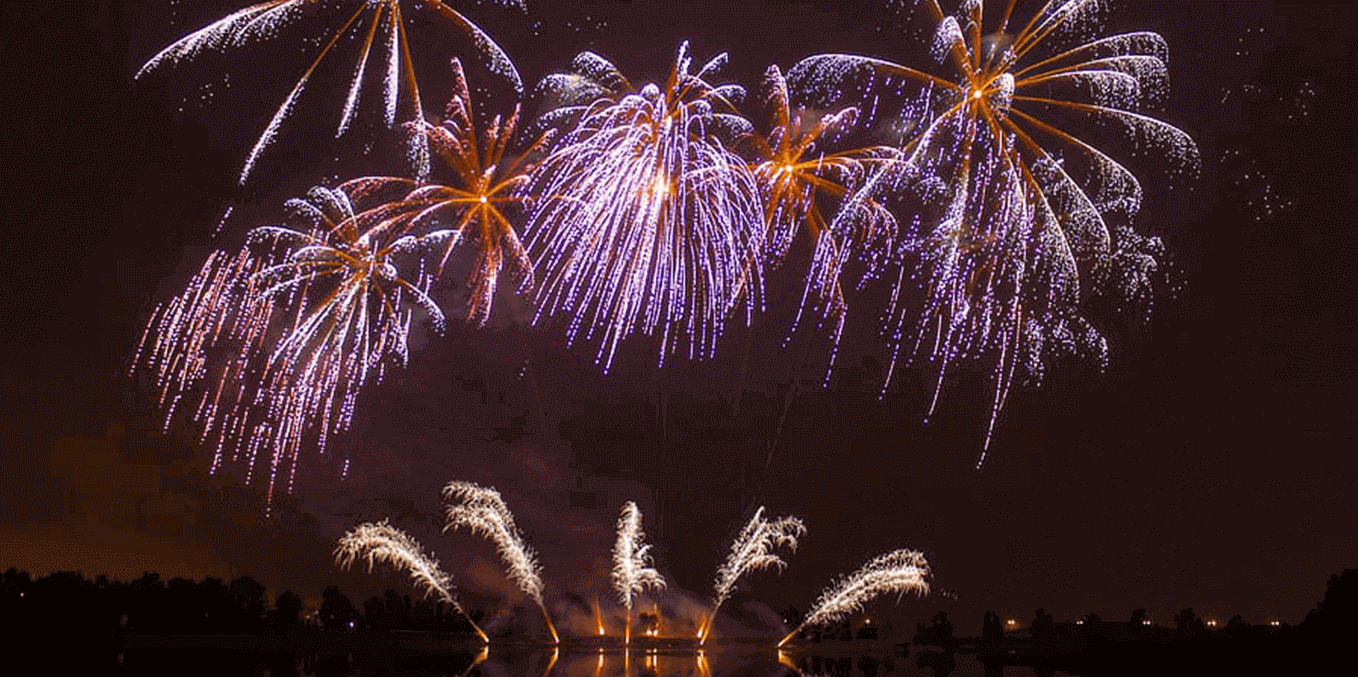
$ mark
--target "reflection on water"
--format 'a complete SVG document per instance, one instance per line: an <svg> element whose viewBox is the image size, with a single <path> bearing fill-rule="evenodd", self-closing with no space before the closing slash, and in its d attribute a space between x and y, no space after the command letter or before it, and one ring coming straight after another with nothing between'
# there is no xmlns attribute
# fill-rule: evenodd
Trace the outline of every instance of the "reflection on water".
<svg viewBox="0 0 1358 677"><path fill-rule="evenodd" d="M552 651L495 648L490 651L424 650L409 648L396 652L354 653L257 655L249 652L129 650L124 667L129 674L168 673L284 677L434 676L457 677L884 677L888 675L931 677L1044 677L1062 674L1015 666L986 668L974 655L935 652L925 649L912 652L845 653L834 655L804 651L784 653L769 649L711 646L704 652L656 650Z"/></svg>

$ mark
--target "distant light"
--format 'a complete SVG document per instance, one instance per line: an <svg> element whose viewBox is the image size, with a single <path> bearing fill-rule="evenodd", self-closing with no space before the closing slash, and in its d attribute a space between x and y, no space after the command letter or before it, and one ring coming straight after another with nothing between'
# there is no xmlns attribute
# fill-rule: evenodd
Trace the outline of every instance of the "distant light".
<svg viewBox="0 0 1358 677"><path fill-rule="evenodd" d="M348 627L351 629L355 627L355 622L351 620L351 621L348 622Z"/></svg>
<svg viewBox="0 0 1358 677"><path fill-rule="evenodd" d="M1142 621L1143 625L1147 626L1151 625L1152 622L1149 620L1144 620Z"/></svg>
<svg viewBox="0 0 1358 677"><path fill-rule="evenodd" d="M488 201L487 197L483 195L479 197L479 201L483 204L487 203Z"/></svg>
<svg viewBox="0 0 1358 677"><path fill-rule="evenodd" d="M1082 625L1084 624L1084 620L1082 619L1078 619L1076 622L1077 625Z"/></svg>
<svg viewBox="0 0 1358 677"><path fill-rule="evenodd" d="M1276 621L1273 621L1269 624L1275 627L1280 626L1280 622L1275 620Z"/></svg>
<svg viewBox="0 0 1358 677"><path fill-rule="evenodd" d="M1011 619L1007 621L1007 624L1011 625L1015 625L1016 623L1016 621L1012 619Z"/></svg>

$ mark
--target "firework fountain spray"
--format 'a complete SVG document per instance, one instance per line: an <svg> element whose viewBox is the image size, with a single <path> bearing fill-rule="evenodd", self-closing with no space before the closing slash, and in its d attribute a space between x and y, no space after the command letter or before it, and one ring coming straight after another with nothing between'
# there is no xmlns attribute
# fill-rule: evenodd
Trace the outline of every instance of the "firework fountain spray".
<svg viewBox="0 0 1358 677"><path fill-rule="evenodd" d="M407 571L419 589L427 596L435 593L466 619L484 643L488 643L488 638L457 601L453 594L454 587L450 576L441 570L436 559L426 555L418 542L403 531L389 525L387 520L377 523L365 523L348 532L338 541L334 554L337 563L343 568L348 569L356 559L361 558L367 562L369 572L376 562L383 562Z"/></svg>
<svg viewBox="0 0 1358 677"><path fill-rule="evenodd" d="M497 550L506 568L507 577L538 604L555 644L559 638L545 606L543 595L544 586L541 575L541 567L532 548L525 543L514 522L513 517L498 492L492 488L482 487L471 482L454 481L445 486L442 495L447 503L444 532L465 527L473 533L491 540L497 546Z"/></svg>
<svg viewBox="0 0 1358 677"><path fill-rule="evenodd" d="M928 562L920 552L902 549L877 557L849 576L841 579L825 590L803 621L776 645L781 647L805 627L819 625L840 620L861 610L866 602L882 594L895 593L899 596L907 592L914 592L922 596L928 594L930 587L931 570Z"/></svg>
<svg viewBox="0 0 1358 677"><path fill-rule="evenodd" d="M624 638L625 644L630 642L630 624L631 612L635 596L647 589L664 589L666 584L662 576L651 566L650 545L643 543L645 536L641 526L642 515L634 502L629 501L623 506L618 523L618 533L613 552L614 566L612 573L612 580L620 602L624 605L626 614Z"/></svg>
<svg viewBox="0 0 1358 677"><path fill-rule="evenodd" d="M772 551L779 546L786 546L795 553L799 539L805 532L805 526L799 518L785 517L772 521L764 520L763 515L764 509L762 505L734 541L727 559L717 572L713 607L699 628L698 637L700 645L705 641L719 608L731 595L739 578L748 572L772 567L782 571L788 564Z"/></svg>

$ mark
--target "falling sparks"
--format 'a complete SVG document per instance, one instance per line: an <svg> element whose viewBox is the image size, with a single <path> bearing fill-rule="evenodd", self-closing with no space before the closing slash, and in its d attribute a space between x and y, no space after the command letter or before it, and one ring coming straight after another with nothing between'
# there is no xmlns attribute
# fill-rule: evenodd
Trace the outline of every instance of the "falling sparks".
<svg viewBox="0 0 1358 677"><path fill-rule="evenodd" d="M847 310L839 278L850 253L856 248L890 246L885 240L896 231L895 218L880 202L872 199L844 200L846 195L854 193L870 172L895 158L895 150L880 146L828 153L823 146L831 145L837 136L853 129L859 117L859 109L851 106L815 119L806 111L792 109L785 77L775 65L767 70L763 87L766 107L772 109L770 131L766 136L753 135L752 143L757 161L752 168L762 193L767 234L765 256L776 265L785 259L797 234L803 230L815 245L810 269L804 277L804 290L789 336L796 332L808 300L821 308L823 320L831 322L832 350L824 378L829 379ZM818 207L821 196L839 201L847 210L843 217L828 220Z"/></svg>
<svg viewBox="0 0 1358 677"><path fill-rule="evenodd" d="M423 591L426 596L437 594L440 599L449 604L469 622L483 642L488 642L487 637L467 614L454 596L454 588L451 577L442 571L437 560L425 555L419 543L403 531L391 526L385 520L378 523L365 523L359 525L339 539L334 554L337 564L346 569L351 567L357 559L365 560L370 572L375 563L385 563L408 573L419 590Z"/></svg>
<svg viewBox="0 0 1358 677"><path fill-rule="evenodd" d="M764 507L761 506L750 521L732 543L730 553L717 573L713 606L699 630L698 637L700 642L706 639L719 608L731 596L738 580L749 572L772 568L781 570L788 564L773 551L780 546L795 552L800 537L805 534L805 526L799 518L785 517L770 521L763 518Z"/></svg>
<svg viewBox="0 0 1358 677"><path fill-rule="evenodd" d="M132 366L145 368L156 378L167 428L184 399L198 399L190 414L202 426L201 439L215 449L211 467L214 473L224 460L246 461L248 482L260 464L268 465L268 500L285 468L290 493L302 450L311 444L324 454L329 439L349 428L361 390L381 379L388 365L404 366L409 356L407 340L416 307L427 313L437 331L442 329L443 313L427 293L427 276L404 277L397 263L421 260L421 254L449 239L448 231L435 231L418 237L394 231L370 213L356 210L346 185L339 189L313 188L307 199L288 202L306 227L268 226L252 230L246 245L235 256L214 252L184 292L153 313Z"/></svg>
<svg viewBox="0 0 1358 677"><path fill-rule="evenodd" d="M496 545L498 553L506 568L508 578L538 604L554 642L560 641L547 611L543 596L544 586L541 575L541 566L533 549L525 543L508 508L497 491L468 482L452 481L443 489L443 499L447 502L445 531L465 528L475 534L489 539Z"/></svg>
<svg viewBox="0 0 1358 677"><path fill-rule="evenodd" d="M695 75L689 73L690 59L685 42L665 86L650 84L613 102L606 98L591 107L538 168L532 192L544 197L529 219L530 246L539 270L536 321L559 315L568 316L568 344L580 337L599 343L596 359L608 371L620 344L635 332L659 336L659 364L686 344L689 359L711 358L736 299L745 298L750 309L762 283L762 266L757 257L762 222L757 185L743 160L725 148L722 141L748 132L750 125L732 105L744 91L737 85L712 86L708 81L725 61L725 54L714 58Z"/></svg>
<svg viewBox="0 0 1358 677"><path fill-rule="evenodd" d="M351 0L324 2L313 0L271 0L238 11L185 36L161 51L144 64L135 77L142 79L155 72L193 59L205 52L220 52L247 48L252 43L274 40L287 29L302 21L328 21L339 27L320 42L309 63L254 144L238 176L238 186L246 185L263 153L276 140L314 75L348 45L359 45L335 135L341 138L352 128L357 117L369 68L381 75L380 109L387 127L392 127L398 118L401 101L406 101L407 120L422 121L424 115L407 33L407 21L401 0ZM425 0L413 3L415 9L431 12L464 35L484 58L489 69L507 81L518 92L522 91L521 80L511 60L485 32L442 0ZM424 176L429 173L429 155L424 136L412 135L408 152L417 175ZM523 10L523 0L499 0Z"/></svg>
<svg viewBox="0 0 1358 677"><path fill-rule="evenodd" d="M1162 102L1167 88L1166 45L1158 34L1140 31L1098 38L1103 0L1062 0L1050 2L1017 32L1010 31L1016 2L1010 0L991 34L984 34L983 2L964 1L956 15L946 16L936 0L925 3L936 21L932 53L955 73L950 79L877 58L840 54L811 56L793 67L788 79L826 99L843 95L838 83L857 73L909 84L919 92L903 109L902 161L884 168L859 192L917 204L915 219L903 221L895 256L880 259L900 268L885 317L892 353L885 391L900 357L933 361L940 371L931 414L947 370L962 362L988 363L995 386L985 441L986 450L1016 371L1037 384L1049 359L1064 353L1085 353L1106 360L1106 342L1080 312L1081 299L1121 282L1144 288L1143 279L1111 268L1128 260L1113 254L1128 249L1114 239L1131 230L1111 227L1109 223L1129 223L1141 204L1141 186L1126 166L1064 128L1073 120L1087 120L1142 151L1155 148L1179 175L1197 171L1197 146L1183 131L1139 111ZM906 286L919 283L925 299L919 308L907 302ZM1077 46L1056 50L1046 46L1056 41ZM1144 259L1131 260L1144 271Z"/></svg>
<svg viewBox="0 0 1358 677"><path fill-rule="evenodd" d="M648 589L661 590L666 586L664 578L651 565L650 544L644 543L645 535L642 529L642 515L634 502L629 501L623 506L617 527L617 538L613 551L612 583L620 601L626 610L625 639L630 639L630 619L635 597Z"/></svg>
<svg viewBox="0 0 1358 677"><path fill-rule="evenodd" d="M781 647L804 628L840 621L855 613L861 612L865 604L878 596L894 593L899 596L911 591L921 596L929 593L931 575L930 566L922 554L916 551L902 549L877 557L852 574L837 581L824 591L804 620L777 645Z"/></svg>

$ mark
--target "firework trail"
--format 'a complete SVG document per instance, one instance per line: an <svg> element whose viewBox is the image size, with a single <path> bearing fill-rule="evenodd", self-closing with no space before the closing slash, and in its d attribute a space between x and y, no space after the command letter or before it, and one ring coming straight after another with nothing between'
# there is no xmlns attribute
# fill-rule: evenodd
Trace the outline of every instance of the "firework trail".
<svg viewBox="0 0 1358 677"><path fill-rule="evenodd" d="M911 591L921 596L929 594L931 571L928 563L922 554L916 551L902 549L877 557L852 574L834 583L824 591L802 622L778 643L782 646L804 628L838 621L862 610L864 604L874 598L884 594L895 593L899 596Z"/></svg>
<svg viewBox="0 0 1358 677"><path fill-rule="evenodd" d="M442 571L436 559L426 555L418 542L403 531L389 525L385 519L381 522L361 524L340 538L334 552L336 563L344 569L351 567L356 559L365 560L370 572L376 562L388 564L399 570L405 570L411 577L417 589L423 591L426 597L433 594L449 604L470 623L483 642L488 642L488 638L468 615L453 595L454 587L451 577Z"/></svg>
<svg viewBox="0 0 1358 677"><path fill-rule="evenodd" d="M547 611L543 597L544 587L541 575L541 567L532 548L525 543L509 510L496 490L468 482L454 481L445 486L442 495L447 504L445 513L446 521L444 532L464 528L495 543L498 553L505 565L508 578L538 604L554 642L560 641Z"/></svg>
<svg viewBox="0 0 1358 677"><path fill-rule="evenodd" d="M477 254L466 279L470 293L467 320L482 327L489 318L499 276L506 267L520 289L533 287L533 265L511 222L510 215L532 197L522 193L529 180L532 159L548 145L556 133L549 129L516 155L508 155L519 119L518 105L507 117L496 115L478 136L471 96L460 59L452 59L453 93L439 126L424 121L409 124L425 137L454 179L449 186L393 177L366 177L349 183L362 183L367 191L393 186L405 188L408 194L383 206L384 217L392 222L392 227L412 232L426 232L437 226L449 227L452 233L437 271L441 275L454 249L462 243L473 243Z"/></svg>
<svg viewBox="0 0 1358 677"><path fill-rule="evenodd" d="M719 607L731 596L738 580L748 572L771 568L784 569L788 564L773 551L782 545L795 552L799 539L805 532L805 526L799 518L785 517L770 521L763 519L764 506L761 506L750 521L732 543L730 554L717 573L713 607L700 627L698 637L700 643L706 639Z"/></svg>
<svg viewBox="0 0 1358 677"><path fill-rule="evenodd" d="M737 299L745 298L747 317L760 298L763 265L757 259L763 227L757 185L745 163L722 143L750 132L750 123L734 111L733 101L744 93L738 85L713 86L708 81L726 60L723 53L691 75L687 43L681 44L674 69L663 87L650 84L613 102L608 96L593 102L536 171L532 192L543 197L529 218L530 250L538 265L537 313L535 321L564 314L568 319L568 343L573 343L583 331L585 340L599 342L596 359L608 371L620 343L637 331L659 338L659 365L685 343L689 359L711 358Z"/></svg>
<svg viewBox="0 0 1358 677"><path fill-rule="evenodd" d="M892 147L873 146L830 152L840 137L853 130L861 112L854 106L817 116L791 106L787 83L778 66L768 67L763 86L765 108L771 111L769 134L750 136L756 161L752 168L762 193L767 234L765 249L771 265L782 264L798 234L802 232L814 242L814 251L795 318L783 346L797 330L809 299L821 309L822 322L831 322L832 349L825 373L826 382L830 377L847 310L840 282L842 270L853 250L874 251L891 247L890 238L897 229L894 215L874 199L845 200L846 195L854 194L871 172L893 161L898 154ZM826 218L819 206L823 196L850 210L832 221Z"/></svg>
<svg viewBox="0 0 1358 677"><path fill-rule="evenodd" d="M626 611L625 642L630 640L630 619L634 598L647 589L662 590L667 585L659 572L651 566L650 545L644 543L645 536L641 525L642 516L635 503L630 501L623 506L618 523L618 533L613 552L614 567L612 571L612 582L619 599Z"/></svg>
<svg viewBox="0 0 1358 677"><path fill-rule="evenodd" d="M407 101L405 117L418 123L424 115L407 33L407 21L401 0L273 0L244 8L181 38L150 59L135 76L138 80L154 72L193 59L205 51L223 52L247 48L252 44L276 39L300 22L321 21L339 27L311 43L320 47L311 53L309 63L254 144L238 176L238 187L246 185L259 159L278 136L313 76L336 52L358 49L335 136L343 137L355 123L364 94L363 89L370 67L382 78L381 105L386 127L395 126L402 100ZM429 12L459 30L485 59L488 68L511 84L517 93L522 91L521 79L508 55L480 28L442 0L425 0L414 3L414 9ZM416 174L422 177L429 173L429 153L425 138L418 134L410 136L409 155ZM525 10L524 0L496 0L514 7Z"/></svg>
<svg viewBox="0 0 1358 677"><path fill-rule="evenodd" d="M1100 37L1104 0L1051 0L1018 31L1011 30L1016 1L1006 2L1000 20L986 24L981 0L962 0L956 14L947 17L936 0L922 2L936 23L932 55L953 74L941 77L883 59L841 54L811 56L792 68L788 80L822 97L833 97L844 79L864 76L879 84L894 82L907 100L901 112L902 160L871 178L854 198L878 196L916 202L917 219L902 225L894 251L870 274L881 275L888 264L899 267L884 330L893 348L884 393L901 355L938 364L939 376L932 411L947 370L962 362L986 363L996 384L986 434L985 449L1017 371L1035 384L1041 381L1044 362L1065 353L1090 354L1106 361L1106 341L1081 314L1081 302L1091 294L1141 294L1150 287L1144 273L1155 266L1145 258L1159 244L1125 226L1139 208L1142 190L1131 170L1070 130L1098 129L1139 149L1154 149L1179 173L1192 172L1198 161L1196 146L1184 132L1141 111L1161 103L1167 89L1166 46L1159 34L1140 32ZM925 299L917 314L906 300L907 280L917 280Z"/></svg>
<svg viewBox="0 0 1358 677"><path fill-rule="evenodd" d="M449 239L449 231L435 231L419 237L393 230L377 213L356 211L350 196L365 197L361 188L345 184L338 189L312 188L306 200L289 200L288 207L309 224L304 229L271 225L251 231L246 246L233 256L214 252L183 293L154 312L133 361L133 369L144 367L155 376L167 427L186 396L197 401L190 414L202 427L201 439L214 448L211 469L214 473L224 460L246 460L248 483L261 459L267 459L269 501L282 471L287 467L287 491L291 492L302 448L312 444L323 454L330 438L348 429L359 393L368 385L380 381L388 364L404 365L408 358L408 335L416 306L428 314L437 330L442 330L443 313L427 294L429 278L420 272L412 279L402 275L396 263L413 258Z"/></svg>

